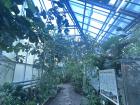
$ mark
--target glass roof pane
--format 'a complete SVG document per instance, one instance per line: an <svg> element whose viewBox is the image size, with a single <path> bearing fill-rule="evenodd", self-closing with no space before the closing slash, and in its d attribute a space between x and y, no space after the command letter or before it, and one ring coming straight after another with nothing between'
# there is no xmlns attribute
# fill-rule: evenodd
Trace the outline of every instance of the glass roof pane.
<svg viewBox="0 0 140 105"><path fill-rule="evenodd" d="M104 31L99 37L97 40L97 41L101 40L105 33Z"/></svg>
<svg viewBox="0 0 140 105"><path fill-rule="evenodd" d="M84 5L84 3L78 0L70 0L71 3L75 3L79 4Z"/></svg>
<svg viewBox="0 0 140 105"><path fill-rule="evenodd" d="M75 13L75 15L79 22L80 20L82 23L83 19L83 16ZM82 25L81 24L81 26L82 26Z"/></svg>
<svg viewBox="0 0 140 105"><path fill-rule="evenodd" d="M112 18L107 25L104 30L105 31L107 31L112 24L115 20L116 19Z"/></svg>
<svg viewBox="0 0 140 105"><path fill-rule="evenodd" d="M89 26L84 24L83 29L87 29L88 27Z"/></svg>
<svg viewBox="0 0 140 105"><path fill-rule="evenodd" d="M76 29L70 29L69 34L70 35L80 35L78 30Z"/></svg>
<svg viewBox="0 0 140 105"><path fill-rule="evenodd" d="M84 22L83 23L83 19L84 13L85 3L80 1L81 0L70 0L70 3L73 11L76 12L75 14L78 21L82 29L82 24L84 24L83 27L84 32L87 33L89 32L92 36L96 36L99 33L99 41L105 34L105 37L112 35L111 33L115 33L116 33L116 27L119 26L123 28L124 28L130 24L134 19L135 18L122 14L124 13L120 14L120 12L110 12L112 11L98 6L88 4L87 2L86 7ZM125 9L134 12L139 13L140 9L140 6L137 5L137 6L131 3L127 3L130 1L122 0L123 1L114 0L110 0L108 5L110 5L114 6L115 5L118 10L119 11L121 9ZM139 0L131 0L131 2L135 2L136 3L140 2ZM116 5L115 3L118 1L118 5ZM112 32L110 33L105 33L107 32L106 31ZM100 33L99 32L101 30L103 30ZM76 14L78 13L79 13L80 14ZM126 9L125 7L126 5Z"/></svg>
<svg viewBox="0 0 140 105"><path fill-rule="evenodd" d="M125 28L128 24L129 23L119 22L121 21L116 21L115 24L116 26Z"/></svg>
<svg viewBox="0 0 140 105"><path fill-rule="evenodd" d="M82 23L79 22L79 24L82 28Z"/></svg>
<svg viewBox="0 0 140 105"><path fill-rule="evenodd" d="M48 1L44 0L43 0L44 2L45 7L47 10L51 8L52 8L51 1L47 0ZM38 7L38 9L41 10L42 8L41 9L41 5L39 1L40 0L33 0L33 1L36 7L37 5ZM41 3L43 4L42 0Z"/></svg>
<svg viewBox="0 0 140 105"><path fill-rule="evenodd" d="M89 31L89 35L95 38L97 35L98 34L90 33Z"/></svg>
<svg viewBox="0 0 140 105"><path fill-rule="evenodd" d="M131 2L135 3L140 4L140 1L138 0L131 0Z"/></svg>
<svg viewBox="0 0 140 105"><path fill-rule="evenodd" d="M90 21L90 19L88 18L84 18L84 23L88 24Z"/></svg>
<svg viewBox="0 0 140 105"><path fill-rule="evenodd" d="M92 8L86 8L85 15L88 16L92 15L93 11Z"/></svg>
<svg viewBox="0 0 140 105"><path fill-rule="evenodd" d="M105 21L98 20L94 18L91 18L91 21L95 21L101 24L105 23L103 22Z"/></svg>
<svg viewBox="0 0 140 105"><path fill-rule="evenodd" d="M91 20L92 21L96 21L102 24L104 21L102 21L98 19L98 20L94 18L93 18L90 16L85 16L85 18L87 18ZM79 13L75 12L75 14L77 14L81 16L82 18L83 16L83 15Z"/></svg>
<svg viewBox="0 0 140 105"><path fill-rule="evenodd" d="M109 13L111 11L97 6L95 6L92 8L99 10L103 12Z"/></svg>
<svg viewBox="0 0 140 105"><path fill-rule="evenodd" d="M103 12L98 10L93 9L93 13L97 13L104 16L108 16L108 13Z"/></svg>
<svg viewBox="0 0 140 105"><path fill-rule="evenodd" d="M114 36L115 33L116 37L118 35L119 36L120 35L119 32L116 31L116 29L114 29L110 31ZM110 34L110 36L111 36L111 35Z"/></svg>
<svg viewBox="0 0 140 105"><path fill-rule="evenodd" d="M130 23L131 21L120 17L117 21L120 21L126 23Z"/></svg>
<svg viewBox="0 0 140 105"><path fill-rule="evenodd" d="M109 24L105 27L104 31L107 31L111 25Z"/></svg>
<svg viewBox="0 0 140 105"><path fill-rule="evenodd" d="M87 30L88 26L89 25L84 24L83 29L86 30Z"/></svg>
<svg viewBox="0 0 140 105"><path fill-rule="evenodd" d="M85 34L87 30L83 30L83 31Z"/></svg>
<svg viewBox="0 0 140 105"><path fill-rule="evenodd" d="M122 14L120 16L124 17L129 20L133 20L135 18Z"/></svg>
<svg viewBox="0 0 140 105"><path fill-rule="evenodd" d="M105 21L107 17L108 16L104 16L95 12L93 12L92 16L90 17L101 21Z"/></svg>
<svg viewBox="0 0 140 105"><path fill-rule="evenodd" d="M90 26L89 27L88 31L89 30L90 31L98 34L99 30L99 29L94 28Z"/></svg>
<svg viewBox="0 0 140 105"><path fill-rule="evenodd" d="M74 25L73 21L69 14L67 14L69 13L65 14L67 19L68 19L69 23L69 25Z"/></svg>
<svg viewBox="0 0 140 105"><path fill-rule="evenodd" d="M140 6L133 4L129 3L127 7L126 6L126 10L129 10L136 13L139 13L140 9Z"/></svg>
<svg viewBox="0 0 140 105"><path fill-rule="evenodd" d="M126 0L122 0L120 4L118 6L116 12L117 12L121 9L125 8L125 7L127 4L128 3L124 1Z"/></svg>
<svg viewBox="0 0 140 105"><path fill-rule="evenodd" d="M82 5L80 5L76 3L71 2L70 4L72 9L75 11L73 12L84 13L84 6ZM79 10L80 10L80 11L79 12Z"/></svg>
<svg viewBox="0 0 140 105"><path fill-rule="evenodd" d="M98 28L101 28L103 24L100 23L96 21L90 21L90 25Z"/></svg>

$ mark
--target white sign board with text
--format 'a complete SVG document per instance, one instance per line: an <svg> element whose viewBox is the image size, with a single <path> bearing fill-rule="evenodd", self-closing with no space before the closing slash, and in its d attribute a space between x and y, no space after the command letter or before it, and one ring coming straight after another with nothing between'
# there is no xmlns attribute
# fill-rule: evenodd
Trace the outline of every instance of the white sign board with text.
<svg viewBox="0 0 140 105"><path fill-rule="evenodd" d="M112 102L117 105L119 105L119 101L118 97L117 86L116 79L115 70L113 69L106 69L108 70L103 70L99 71L99 75L100 85L100 94L111 101Z"/></svg>

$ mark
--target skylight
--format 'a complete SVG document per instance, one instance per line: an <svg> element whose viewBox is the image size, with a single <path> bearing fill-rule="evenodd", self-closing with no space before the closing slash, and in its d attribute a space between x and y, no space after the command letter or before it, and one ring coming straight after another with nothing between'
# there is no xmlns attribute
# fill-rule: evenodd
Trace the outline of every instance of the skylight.
<svg viewBox="0 0 140 105"><path fill-rule="evenodd" d="M93 12L92 16L90 17L101 21L105 21L107 17L108 16L104 16L95 12Z"/></svg>
<svg viewBox="0 0 140 105"><path fill-rule="evenodd" d="M42 4L42 5L44 9L46 8L47 10L49 9L52 8L51 1L48 0L33 0L34 4L35 4L35 6L37 6L40 11L42 9L41 4ZM43 1L44 1L44 4ZM42 3L40 4L40 3ZM40 1L40 2L39 2ZM45 6L45 7L44 7Z"/></svg>
<svg viewBox="0 0 140 105"><path fill-rule="evenodd" d="M94 28L90 26L89 25L89 29L91 32L98 33L99 31L99 29Z"/></svg>
<svg viewBox="0 0 140 105"><path fill-rule="evenodd" d="M97 28L101 28L102 26L102 24L98 22L94 21L91 21L90 24L92 26L96 26Z"/></svg>
<svg viewBox="0 0 140 105"><path fill-rule="evenodd" d="M71 9L70 13L67 6L64 2L65 6L65 9L61 8L59 12L61 11L61 13L66 12L67 10L66 16L69 21L70 25L71 26L78 27L76 28L71 30L70 33L71 34L76 34L74 33L77 28L79 32L88 33L92 36L97 38L97 35L99 35L98 37L99 39L97 40L103 39L108 37L105 36L109 36L114 34L114 31L118 25L124 28L128 26L135 18L132 13L136 14L139 13L140 8L138 0L133 0L130 2L123 0L117 2L117 0L109 0L109 4L105 4L97 5L101 2L98 3L91 0L87 1L86 5L84 0L67 0L65 1L69 4L69 8L71 8ZM33 0L33 1L36 7L37 6L40 11L43 9L47 11L48 9L52 8L52 3L50 0L44 1L46 0ZM115 6L116 8L116 13L113 12L115 11L107 7L111 7ZM127 13L119 11L121 9L123 9L127 11L132 11ZM19 6L21 13L23 8ZM42 15L41 17L45 24L46 20L42 18ZM51 21L55 24L57 23L53 21ZM137 4L137 5L135 4L136 2ZM66 11L63 10L67 9L66 10ZM73 14L74 16L74 17L72 16ZM80 34L82 33L77 33ZM86 8L84 7L86 6Z"/></svg>
<svg viewBox="0 0 140 105"><path fill-rule="evenodd" d="M94 9L99 10L103 12L109 13L111 11L97 6L94 6Z"/></svg>

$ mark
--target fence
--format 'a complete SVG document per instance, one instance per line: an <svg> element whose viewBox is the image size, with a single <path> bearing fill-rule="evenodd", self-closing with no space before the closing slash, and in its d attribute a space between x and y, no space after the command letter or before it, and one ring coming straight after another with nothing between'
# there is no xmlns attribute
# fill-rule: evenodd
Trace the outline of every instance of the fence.
<svg viewBox="0 0 140 105"><path fill-rule="evenodd" d="M4 56L0 55L0 85L2 85L6 82L12 82L14 76L14 72L16 63L12 62L11 60Z"/></svg>
<svg viewBox="0 0 140 105"><path fill-rule="evenodd" d="M18 63L14 61L10 60L10 59L3 55L0 55L0 85L2 85L7 82L11 83L14 82L20 82L32 80L37 79L40 77L41 73L39 69L33 68L33 64L22 63Z"/></svg>

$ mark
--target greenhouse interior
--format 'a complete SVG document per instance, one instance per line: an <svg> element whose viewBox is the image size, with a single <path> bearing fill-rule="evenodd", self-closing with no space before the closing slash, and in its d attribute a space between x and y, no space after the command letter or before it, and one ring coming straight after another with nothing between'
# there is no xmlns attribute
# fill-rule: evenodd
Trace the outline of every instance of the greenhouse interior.
<svg viewBox="0 0 140 105"><path fill-rule="evenodd" d="M0 105L140 105L140 0L0 0Z"/></svg>

